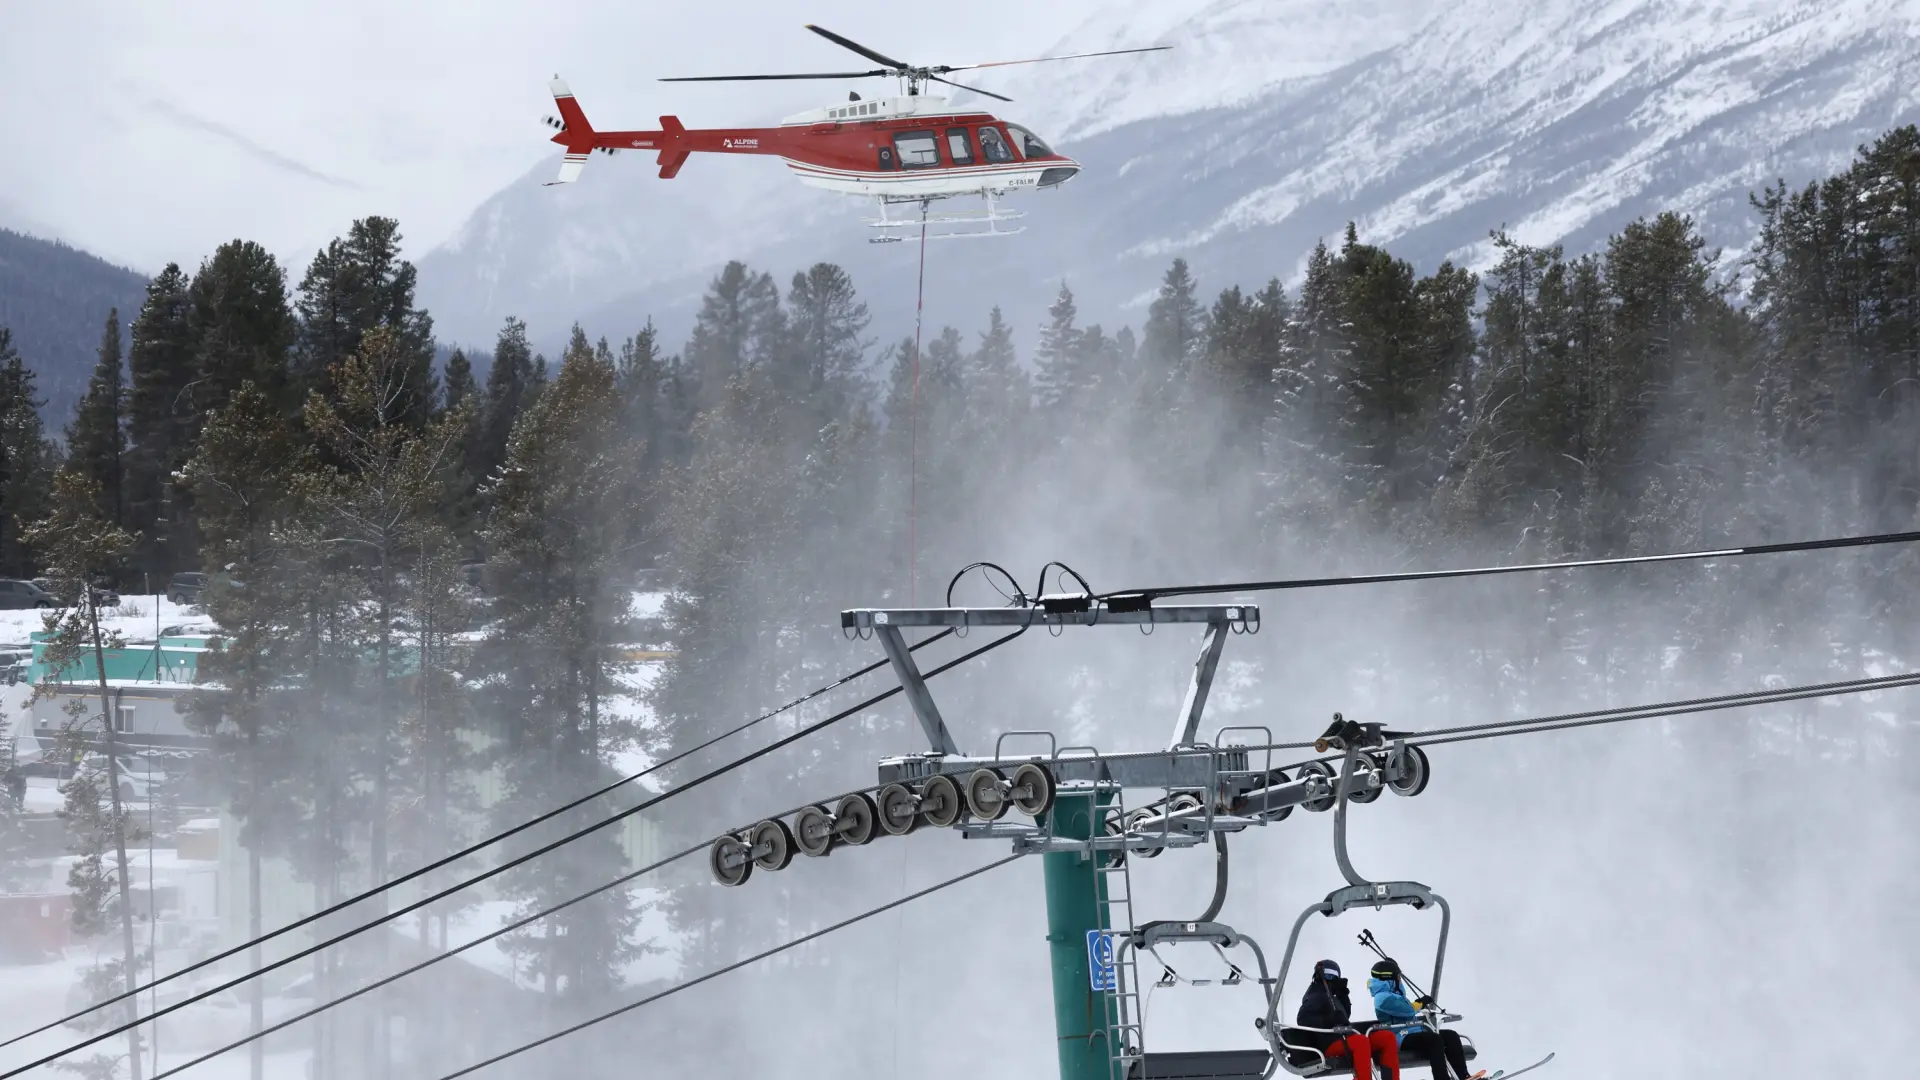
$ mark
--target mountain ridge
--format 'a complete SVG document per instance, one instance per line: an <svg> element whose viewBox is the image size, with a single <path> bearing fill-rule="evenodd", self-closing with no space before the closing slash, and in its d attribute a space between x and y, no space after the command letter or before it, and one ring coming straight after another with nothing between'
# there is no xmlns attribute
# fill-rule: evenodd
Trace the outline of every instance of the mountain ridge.
<svg viewBox="0 0 1920 1080"><path fill-rule="evenodd" d="M124 335L144 299L147 277L67 244L0 227L0 324L11 331L13 346L37 377L36 390L46 402L41 411L48 433L57 436L72 417L74 406L85 390L97 358L102 331L109 311L117 307Z"/></svg>
<svg viewBox="0 0 1920 1080"><path fill-rule="evenodd" d="M1490 259L1489 233L1502 227L1520 241L1592 251L1631 219L1670 209L1690 213L1731 262L1756 228L1747 196L1779 177L1797 186L1843 166L1858 146L1920 115L1920 95L1903 77L1920 38L1920 0L1617 0L1589 5L1553 0L1518 10L1494 0L1439 6L1381 0L1340 45L1305 35L1303 48L1348 58L1324 71L1276 77L1249 99L1196 109L1191 92L1106 111L1057 109L1056 122L1086 133L1056 143L1088 169L1057 192L1008 201L1028 212L1026 236L991 243L943 246L930 256L928 317L974 326L990 304L1006 304L1017 327L1035 326L1057 280L1071 282L1089 319L1124 318L1175 255L1216 285L1294 277L1310 247L1354 222L1363 236L1426 268L1446 259L1478 267ZM509 227L462 231L481 243L433 252L421 261L423 285L443 326L483 335L507 313L526 317L541 342L555 341L577 317L596 333L652 315L668 332L685 324L706 278L729 257L785 273L821 258L846 264L890 334L909 325L913 302L897 253L868 251L853 223L859 204L801 189L769 163L707 158L665 184L625 159L594 163L578 192L535 188L533 176L496 196L474 219ZM1048 80L1086 79L1097 88L1138 78L1126 66L1087 73L1063 62L1022 82L1017 98L1045 102ZM442 304L440 280L472 282L477 248L490 268L490 308ZM1070 35L1061 47L1138 44L1158 29L1149 24ZM1220 0L1195 15L1228 26L1256 5ZM1025 124L1038 109L996 105L995 111ZM511 226L518 217L548 222L546 234ZM1270 41L1289 30L1278 18L1263 25Z"/></svg>

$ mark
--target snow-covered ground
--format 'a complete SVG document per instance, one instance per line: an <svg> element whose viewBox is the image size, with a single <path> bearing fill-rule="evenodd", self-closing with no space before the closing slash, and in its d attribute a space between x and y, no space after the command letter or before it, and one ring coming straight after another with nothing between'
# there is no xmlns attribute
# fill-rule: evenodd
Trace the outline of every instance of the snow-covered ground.
<svg viewBox="0 0 1920 1080"><path fill-rule="evenodd" d="M0 1034L8 1038L62 1017L78 1002L73 996L82 971L96 960L91 947L75 947L60 960L49 963L0 967ZM180 1065L244 1032L247 1009L229 992L175 1012L159 1023L159 1064L162 1069ZM63 1026L0 1049L0 1070L12 1070L73 1042L80 1033ZM242 1052L224 1055L194 1068L193 1075L201 1080L240 1080L248 1075L248 1056ZM306 1051L269 1049L266 1074L270 1080L305 1080ZM299 1006L296 1001L269 999L269 1019L290 1014ZM61 1075L42 1069L26 1075L33 1077ZM162 966L175 963L163 955ZM168 1004L164 993L159 1004ZM115 1050L125 1046L117 1040Z"/></svg>
<svg viewBox="0 0 1920 1080"><path fill-rule="evenodd" d="M103 630L121 635L129 643L151 643L158 635L169 632L195 635L210 632L214 627L213 622L196 606L175 604L163 596L122 594L119 607L104 609ZM43 630L45 612L36 610L0 610L0 649L29 647L32 633Z"/></svg>

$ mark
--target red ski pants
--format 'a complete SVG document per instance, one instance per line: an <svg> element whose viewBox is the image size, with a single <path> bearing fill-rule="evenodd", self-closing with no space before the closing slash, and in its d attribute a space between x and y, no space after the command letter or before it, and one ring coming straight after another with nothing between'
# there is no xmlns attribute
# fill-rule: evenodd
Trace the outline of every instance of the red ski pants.
<svg viewBox="0 0 1920 1080"><path fill-rule="evenodd" d="M1326 1049L1328 1058L1352 1055L1354 1080L1371 1080L1371 1065L1376 1055L1390 1080L1400 1080L1398 1041L1393 1032L1385 1029L1378 1029L1366 1034L1350 1033Z"/></svg>

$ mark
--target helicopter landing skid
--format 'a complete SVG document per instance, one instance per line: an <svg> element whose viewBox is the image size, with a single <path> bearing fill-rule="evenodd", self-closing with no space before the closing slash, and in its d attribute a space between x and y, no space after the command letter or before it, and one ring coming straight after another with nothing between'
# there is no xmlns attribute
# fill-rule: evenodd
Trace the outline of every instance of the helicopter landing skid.
<svg viewBox="0 0 1920 1080"><path fill-rule="evenodd" d="M864 222L868 227L880 231L880 235L868 238L870 243L891 243L911 238L914 230L924 227L926 240L1016 235L1025 227L1003 228L1002 223L1024 217L1023 212L1004 209L999 204L997 195L985 195L986 206L980 209L928 212L928 205L933 200L896 200L883 197L876 200L880 216ZM920 214L908 217L889 216L889 208L910 202L920 204Z"/></svg>

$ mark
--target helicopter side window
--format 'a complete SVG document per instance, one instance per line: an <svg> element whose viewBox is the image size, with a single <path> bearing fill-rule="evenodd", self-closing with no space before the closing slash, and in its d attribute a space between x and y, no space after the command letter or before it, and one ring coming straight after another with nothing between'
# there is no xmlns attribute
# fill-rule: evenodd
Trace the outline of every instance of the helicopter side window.
<svg viewBox="0 0 1920 1080"><path fill-rule="evenodd" d="M897 134L894 138L895 151L901 167L907 169L939 167L940 161L937 137L930 131L914 131Z"/></svg>
<svg viewBox="0 0 1920 1080"><path fill-rule="evenodd" d="M954 165L970 165L973 161L973 156L968 129L962 127L948 128L947 137L949 158Z"/></svg>
<svg viewBox="0 0 1920 1080"><path fill-rule="evenodd" d="M1017 125L1008 124L1009 132L1020 147L1023 157L1029 160L1054 156L1044 142L1031 132Z"/></svg>
<svg viewBox="0 0 1920 1080"><path fill-rule="evenodd" d="M998 129L990 126L981 126L978 131L981 153L987 163L1002 163L1014 161L1013 154Z"/></svg>

